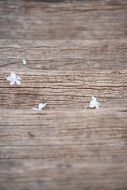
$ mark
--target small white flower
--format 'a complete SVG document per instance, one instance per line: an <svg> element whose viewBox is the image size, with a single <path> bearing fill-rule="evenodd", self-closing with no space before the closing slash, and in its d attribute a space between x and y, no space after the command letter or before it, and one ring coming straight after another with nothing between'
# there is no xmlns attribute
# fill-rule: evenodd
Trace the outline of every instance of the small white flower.
<svg viewBox="0 0 127 190"><path fill-rule="evenodd" d="M8 81L10 81L10 85L14 85L16 82L17 85L21 85L21 78L13 72L11 72L11 73L7 78Z"/></svg>
<svg viewBox="0 0 127 190"><path fill-rule="evenodd" d="M34 110L41 110L46 107L47 103L42 104L41 102L38 106L39 107L31 108Z"/></svg>
<svg viewBox="0 0 127 190"><path fill-rule="evenodd" d="M25 58L22 60L24 65L28 64L27 63Z"/></svg>
<svg viewBox="0 0 127 190"><path fill-rule="evenodd" d="M89 104L86 108L92 108L99 109L100 104L96 99L96 97L92 97L92 99Z"/></svg>

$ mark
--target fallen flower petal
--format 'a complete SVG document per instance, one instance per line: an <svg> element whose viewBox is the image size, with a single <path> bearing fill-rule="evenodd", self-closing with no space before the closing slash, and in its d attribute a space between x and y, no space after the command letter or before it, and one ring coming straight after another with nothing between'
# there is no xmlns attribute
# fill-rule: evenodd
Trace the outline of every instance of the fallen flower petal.
<svg viewBox="0 0 127 190"><path fill-rule="evenodd" d="M23 64L26 65L27 63L25 57L23 60Z"/></svg>
<svg viewBox="0 0 127 190"><path fill-rule="evenodd" d="M86 108L92 108L99 109L100 104L96 99L96 97L92 97L92 99L89 104Z"/></svg>
<svg viewBox="0 0 127 190"><path fill-rule="evenodd" d="M17 79L15 80L17 81L15 81L17 85L21 85L21 80Z"/></svg>
<svg viewBox="0 0 127 190"><path fill-rule="evenodd" d="M17 85L21 85L21 78L13 72L11 72L11 73L7 78L8 81L10 81L10 85L14 85L16 82Z"/></svg>
<svg viewBox="0 0 127 190"><path fill-rule="evenodd" d="M34 110L41 110L46 107L47 103L42 104L41 102L38 106L39 107L31 108Z"/></svg>
<svg viewBox="0 0 127 190"><path fill-rule="evenodd" d="M47 103L42 104L41 102L38 107L39 109L43 109L47 104Z"/></svg>

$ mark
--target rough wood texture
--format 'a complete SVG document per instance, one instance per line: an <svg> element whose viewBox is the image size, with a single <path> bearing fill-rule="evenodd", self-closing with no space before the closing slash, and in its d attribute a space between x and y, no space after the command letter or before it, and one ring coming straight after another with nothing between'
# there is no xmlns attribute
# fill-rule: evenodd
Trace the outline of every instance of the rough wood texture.
<svg viewBox="0 0 127 190"><path fill-rule="evenodd" d="M7 1L8 2L2 1L0 3L0 13L1 21L0 34L1 38L20 39L32 39L36 40L57 39L103 39L116 39L125 38L127 33L126 27L127 25L126 19L127 17L127 4L126 0L108 0L104 0L90 1L86 0L78 1L60 1L60 3L50 3L50 1L41 1L17 0Z"/></svg>
<svg viewBox="0 0 127 190"><path fill-rule="evenodd" d="M11 69L1 69L0 78L1 79L0 90L1 94L0 99L0 106L8 108L16 107L19 108L29 106L29 110L34 104L41 102L48 102L48 109L57 109L61 110L66 109L71 110L80 109L84 109L84 107L88 105L92 95L94 95L99 98L100 103L102 103L103 107L109 107L107 108L118 107L124 107L126 110L127 102L127 85L126 81L127 77L127 71L125 70L113 71L115 70L103 71L98 71L94 70L82 72L64 71L52 71L30 70L25 68L18 70L12 69L21 76L22 80L22 87L10 87L9 83L6 79Z"/></svg>
<svg viewBox="0 0 127 190"><path fill-rule="evenodd" d="M1 189L9 189L10 187L13 189L33 189L35 188L39 190L44 189L87 189L114 189L125 190L127 186L126 180L127 172L127 149L126 151L127 142L126 111L120 110L102 110L97 112L93 110L83 111L52 111L44 110L43 112L39 112L24 110L11 110L2 109L0 112L0 126L1 130L0 139L0 164L0 185Z"/></svg>
<svg viewBox="0 0 127 190"><path fill-rule="evenodd" d="M37 160L29 160L31 161L23 160L16 160L12 161L2 161L2 165L0 165L0 181L4 181L1 186L1 189L8 189L8 185L12 189L26 189L33 189L35 188L39 190L45 189L50 190L54 189L59 190L59 189L63 190L68 189L66 190L72 189L76 190L77 188L82 189L95 189L99 190L106 189L110 190L114 189L121 190L126 190L126 177L127 169L124 164L116 164L118 165L110 164L86 164L83 162L79 162L81 163L75 162L67 163L64 161L57 162ZM8 166L11 170L6 170ZM5 181L5 176L8 181Z"/></svg>
<svg viewBox="0 0 127 190"><path fill-rule="evenodd" d="M80 70L97 69L111 69L115 70L120 69L127 69L127 39L113 40L69 40L50 40L40 41L26 40L22 40L0 40L0 68L12 69L17 67L18 69L22 67L22 60L24 57L27 59L27 63L26 67L32 69L55 70L69 70L73 71L76 70L82 71Z"/></svg>
<svg viewBox="0 0 127 190"><path fill-rule="evenodd" d="M68 1L70 0L36 0L1 0L0 3L0 190L127 190L127 80L127 0L98 0L94 1L82 0ZM6 78L12 70L22 77L22 85L18 87L14 86L10 87ZM101 104L101 108L98 111L94 110L84 109L88 104L92 95L95 95ZM47 102L49 106L44 110L39 112L31 110L32 106L42 102ZM22 60L25 56L27 60L27 65L22 65Z"/></svg>

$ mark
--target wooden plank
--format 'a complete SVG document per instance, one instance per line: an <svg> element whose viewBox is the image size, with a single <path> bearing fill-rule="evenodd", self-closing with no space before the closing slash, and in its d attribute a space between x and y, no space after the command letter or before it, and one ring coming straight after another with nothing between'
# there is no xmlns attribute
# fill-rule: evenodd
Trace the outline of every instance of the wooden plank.
<svg viewBox="0 0 127 190"><path fill-rule="evenodd" d="M72 70L80 71L92 69L113 69L117 70L122 69L127 69L127 63L126 65L127 55L127 39L118 39L116 40L68 40L70 41L64 40L47 40L43 41L31 40L0 40L0 67L5 68L15 69L15 68L19 69L23 67L22 60L24 57L27 59L27 63L26 67L30 69L55 70L69 70L74 71Z"/></svg>
<svg viewBox="0 0 127 190"><path fill-rule="evenodd" d="M125 164L95 164L83 163L79 161L78 163L74 162L67 162L63 161L55 162L57 161L52 162L40 160L13 160L15 161L9 160L11 161L0 161L0 189L11 189L15 190L32 189L36 186L36 190L50 190L54 189L57 190L61 189L63 190L67 189L68 190L77 190L90 189L101 190L102 188L105 190L115 190L113 189L122 190L126 190L127 185L126 178L127 172L127 168ZM5 179L6 176L6 181Z"/></svg>
<svg viewBox="0 0 127 190"><path fill-rule="evenodd" d="M126 28L127 6L127 0L117 1L112 0L106 1L107 0L101 1L66 1L68 2L61 1L61 3L57 3L55 0L54 3L49 3L53 1L35 1L21 0L19 1L13 0L9 1L1 1L0 4L0 39L31 39L35 40L58 39L115 39L126 38L127 34Z"/></svg>
<svg viewBox="0 0 127 190"><path fill-rule="evenodd" d="M0 109L0 159L3 159L0 162L0 187L7 189L11 187L14 189L20 189L36 187L37 190L43 189L59 189L60 187L63 189L76 189L93 188L98 190L104 187L105 190L114 189L125 190L127 186L126 180L127 172L127 158L126 139L127 129L126 125L127 121L126 116L126 112L114 110L103 110L97 111L93 110L66 112L68 111L49 111L45 110L41 112L30 111L26 110L12 110Z"/></svg>
<svg viewBox="0 0 127 190"><path fill-rule="evenodd" d="M10 0L8 1L0 1L0 111L0 190L110 190L127 190L127 184L127 107L127 37L126 23L127 11L127 0L98 0L94 1L82 0L78 1L62 0L46 0L42 1L16 0ZM12 70L22 77L22 85L18 87L14 86L10 87L9 83L6 78ZM92 95L95 95L101 104L100 110L94 110L84 109L88 104ZM42 111L37 111L31 110L32 106L41 102L47 102L48 106ZM27 65L22 65L22 60L25 56L27 60Z"/></svg>
<svg viewBox="0 0 127 190"><path fill-rule="evenodd" d="M31 109L33 105L42 102L48 102L48 109L59 110L64 110L62 109L71 110L84 109L84 107L88 105L92 96L97 96L99 100L102 105L102 108L108 107L109 109L113 107L123 107L123 109L126 109L127 97L127 82L126 84L127 76L127 71L125 70L114 71L114 70L99 71L95 70L80 72L73 71L75 72L69 71L51 71L31 70L24 67L19 70L15 69L14 71L21 76L22 80L22 85L19 87L14 86L10 87L9 82L5 79L9 74L11 70L2 68L0 72L0 81L1 79L0 88L0 106L7 108L13 108L13 107L17 108L26 107Z"/></svg>
<svg viewBox="0 0 127 190"><path fill-rule="evenodd" d="M116 163L127 162L126 136L127 132L126 123L127 125L126 112L114 111L102 111L98 112L94 110L71 112L64 111L59 112L47 111L38 112L32 111L14 110L1 110L0 115L0 155L0 159L23 159L28 158L45 159L53 161L54 160L78 161L78 160L86 162L105 162L110 163L112 162Z"/></svg>

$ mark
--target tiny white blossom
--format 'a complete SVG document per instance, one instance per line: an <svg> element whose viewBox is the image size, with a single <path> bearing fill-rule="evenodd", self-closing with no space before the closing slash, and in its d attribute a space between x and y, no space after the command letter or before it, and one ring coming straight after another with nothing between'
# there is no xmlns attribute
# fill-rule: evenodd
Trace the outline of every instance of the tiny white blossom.
<svg viewBox="0 0 127 190"><path fill-rule="evenodd" d="M41 102L40 104L37 105L39 106L31 109L35 110L41 110L46 107L47 103L42 104Z"/></svg>
<svg viewBox="0 0 127 190"><path fill-rule="evenodd" d="M25 57L23 60L23 64L26 65L27 63Z"/></svg>
<svg viewBox="0 0 127 190"><path fill-rule="evenodd" d="M92 99L89 104L86 108L92 108L99 109L100 104L96 99L96 97L92 97Z"/></svg>
<svg viewBox="0 0 127 190"><path fill-rule="evenodd" d="M10 81L10 85L14 85L16 82L17 85L21 85L21 78L13 72L11 72L11 73L7 78L8 81Z"/></svg>

